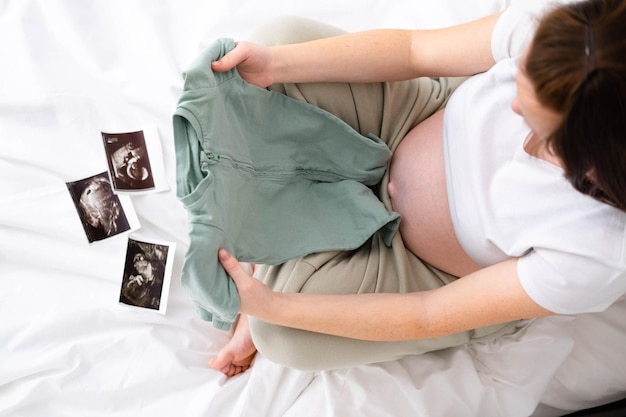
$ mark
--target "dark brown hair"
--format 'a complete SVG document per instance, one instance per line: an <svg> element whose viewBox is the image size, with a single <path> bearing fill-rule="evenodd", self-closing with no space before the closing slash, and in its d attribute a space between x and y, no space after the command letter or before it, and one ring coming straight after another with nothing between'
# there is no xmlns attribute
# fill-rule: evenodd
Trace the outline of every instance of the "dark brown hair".
<svg viewBox="0 0 626 417"><path fill-rule="evenodd" d="M588 0L559 6L547 13L540 21L526 58L525 71L534 86L537 97L541 104L563 115L563 122L548 139L547 145L563 162L566 177L577 190L626 211L626 0Z"/></svg>

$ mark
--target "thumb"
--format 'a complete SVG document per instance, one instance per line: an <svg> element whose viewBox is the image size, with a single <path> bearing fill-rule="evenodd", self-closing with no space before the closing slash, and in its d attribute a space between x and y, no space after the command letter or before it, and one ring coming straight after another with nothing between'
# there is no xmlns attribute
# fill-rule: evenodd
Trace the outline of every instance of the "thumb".
<svg viewBox="0 0 626 417"><path fill-rule="evenodd" d="M226 250L221 248L218 252L218 257L222 265L228 274L232 277L236 284L238 284L244 279L248 278L249 276L235 257Z"/></svg>
<svg viewBox="0 0 626 417"><path fill-rule="evenodd" d="M211 67L214 71L221 72L225 72L232 69L244 60L243 50L241 52L240 48L235 47L234 49L227 53L222 57L218 60L211 62Z"/></svg>
<svg viewBox="0 0 626 417"><path fill-rule="evenodd" d="M211 69L217 72L225 72L231 69L235 66L232 62L228 62L233 60L230 60L225 57L224 57L220 59L221 60L211 62Z"/></svg>

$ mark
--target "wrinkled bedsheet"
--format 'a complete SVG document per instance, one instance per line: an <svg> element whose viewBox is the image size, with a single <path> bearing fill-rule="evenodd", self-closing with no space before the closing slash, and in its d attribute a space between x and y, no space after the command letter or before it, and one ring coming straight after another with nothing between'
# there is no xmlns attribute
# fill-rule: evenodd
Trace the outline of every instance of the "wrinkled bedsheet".
<svg viewBox="0 0 626 417"><path fill-rule="evenodd" d="M171 119L182 88L182 73L202 49L218 37L246 38L257 24L277 15L289 14L318 19L351 31L380 27L439 27L461 22L500 10L510 2L502 0L398 0L392 3L381 0L356 0L303 2L235 0L95 0L87 2L64 0L0 0L0 275L0 416L24 417L161 416L553 416L626 397L626 302L621 301L602 314L534 320L522 335L375 365L321 373L300 372L280 367L259 355L248 372L229 379L206 365L229 337L198 317L189 296L180 285L180 268L188 245L186 213L175 195L175 162ZM120 195L133 221L130 230L89 243L66 184L108 171L101 132L124 132L156 128L165 189ZM156 266L142 274L125 272L141 259L127 259L129 237L141 241L174 243L165 311L120 305L120 286L152 280L150 273L164 270ZM110 221L115 212L94 217ZM163 252L161 246L146 253Z"/></svg>

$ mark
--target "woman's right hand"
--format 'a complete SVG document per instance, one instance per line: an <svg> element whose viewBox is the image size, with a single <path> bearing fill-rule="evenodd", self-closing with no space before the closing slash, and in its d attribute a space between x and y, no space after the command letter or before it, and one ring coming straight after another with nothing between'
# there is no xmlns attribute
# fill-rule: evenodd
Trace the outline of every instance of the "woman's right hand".
<svg viewBox="0 0 626 417"><path fill-rule="evenodd" d="M229 52L219 60L211 63L212 69L217 72L224 72L236 68L242 78L249 83L264 88L273 83L273 77L271 68L272 56L269 48L249 42L238 42L233 50Z"/></svg>
<svg viewBox="0 0 626 417"><path fill-rule="evenodd" d="M252 276L234 256L224 249L218 250L218 257L221 264L225 270L235 283L240 299L240 313L248 314L266 320L272 318L272 308L276 307L274 300L276 293L263 283Z"/></svg>

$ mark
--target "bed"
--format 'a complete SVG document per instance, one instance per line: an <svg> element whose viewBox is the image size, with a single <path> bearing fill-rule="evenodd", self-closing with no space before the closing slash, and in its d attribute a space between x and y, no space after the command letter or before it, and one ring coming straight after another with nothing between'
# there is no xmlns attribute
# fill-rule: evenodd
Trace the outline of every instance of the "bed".
<svg viewBox="0 0 626 417"><path fill-rule="evenodd" d="M178 416L558 416L626 398L626 301L620 300L602 314L534 320L522 335L406 358L397 361L328 372L303 372L282 368L258 354L250 370L230 379L206 365L228 338L228 334L201 320L180 281L180 271L188 242L186 213L176 197L172 117L182 86L182 73L203 48L221 36L245 40L259 23L278 15L297 15L320 20L351 31L380 27L441 27L495 12L516 0L394 0L320 0L313 2L270 0L95 0L84 3L70 0L2 0L0 8L0 288L0 415L13 417ZM107 194L100 186L108 171L135 178L130 190L121 188ZM156 183L145 187L146 170L135 163L140 159L135 140L150 151L150 171ZM159 283L160 296L132 293L131 289L148 275ZM93 198L114 199L107 214L89 215ZM107 153L107 140L120 146ZM137 264L150 272L136 273ZM120 223L117 209L127 216ZM105 234L87 233L95 227Z"/></svg>

